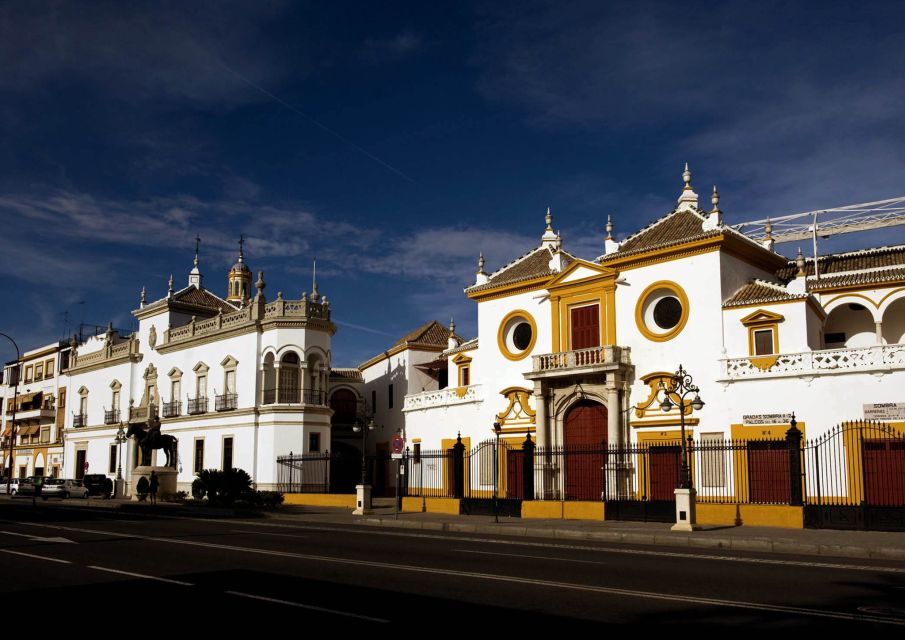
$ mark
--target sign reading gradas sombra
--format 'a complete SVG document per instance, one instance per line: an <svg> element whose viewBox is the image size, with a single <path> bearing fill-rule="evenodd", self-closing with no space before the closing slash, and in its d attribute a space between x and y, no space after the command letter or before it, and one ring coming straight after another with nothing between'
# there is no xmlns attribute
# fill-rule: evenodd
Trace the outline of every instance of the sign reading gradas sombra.
<svg viewBox="0 0 905 640"><path fill-rule="evenodd" d="M747 426L775 425L780 424L787 424L791 422L793 413L766 413L764 414L749 414L743 415L743 424Z"/></svg>
<svg viewBox="0 0 905 640"><path fill-rule="evenodd" d="M864 419L871 420L886 421L901 421L905 420L905 403L873 403L863 405Z"/></svg>

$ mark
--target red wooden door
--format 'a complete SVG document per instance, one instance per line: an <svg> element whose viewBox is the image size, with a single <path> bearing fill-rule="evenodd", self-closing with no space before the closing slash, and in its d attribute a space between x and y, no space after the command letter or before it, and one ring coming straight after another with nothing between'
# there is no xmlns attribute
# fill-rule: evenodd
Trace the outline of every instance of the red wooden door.
<svg viewBox="0 0 905 640"><path fill-rule="evenodd" d="M791 497L789 457L788 444L784 441L757 441L748 443L748 471L750 500L754 503L770 503L789 504Z"/></svg>
<svg viewBox="0 0 905 640"><path fill-rule="evenodd" d="M865 490L865 496L868 504L884 506L905 506L905 441L897 439L887 440L864 440L863 445L863 455Z"/></svg>
<svg viewBox="0 0 905 640"><path fill-rule="evenodd" d="M651 446L648 451L650 487L649 500L654 501L675 501L675 490L678 486L681 466L681 445L668 445L666 446Z"/></svg>
<svg viewBox="0 0 905 640"><path fill-rule="evenodd" d="M570 409L565 418L564 437L564 450L566 482L566 499L579 500L600 500L603 489L606 439L607 435L607 410L605 406L592 401L581 401Z"/></svg>
<svg viewBox="0 0 905 640"><path fill-rule="evenodd" d="M576 350L590 348L600 346L599 304L571 309L571 349Z"/></svg>

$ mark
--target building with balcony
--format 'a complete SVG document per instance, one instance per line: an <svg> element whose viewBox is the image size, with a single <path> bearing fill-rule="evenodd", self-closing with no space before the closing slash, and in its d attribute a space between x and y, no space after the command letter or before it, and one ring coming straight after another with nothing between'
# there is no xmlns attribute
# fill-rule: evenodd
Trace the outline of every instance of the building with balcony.
<svg viewBox="0 0 905 640"><path fill-rule="evenodd" d="M440 354L448 371L448 383L410 391L403 401L404 430L409 442L430 449L451 449L459 433L467 449L493 436L498 423L503 441L520 448L528 434L537 445L555 447L672 443L680 440L680 410L689 435L698 443L712 439L783 439L793 412L806 438L820 436L842 421L880 418L900 430L905 422L905 245L809 258L781 256L767 228L764 241L755 241L724 223L715 187L709 211L700 206L686 167L682 191L673 211L617 243L612 221L608 219L602 254L595 260L583 260L566 251L548 210L541 244L488 274L481 254L474 283L464 292L477 306L478 336L466 342L450 335L450 346ZM681 365L692 374L705 404L699 409L675 401L668 411L661 410L658 389Z"/></svg>
<svg viewBox="0 0 905 640"><path fill-rule="evenodd" d="M65 475L78 478L87 473L105 473L115 477L120 457L127 486L135 466L164 463L162 450L145 459L132 439L118 452L115 440L119 428L135 424L147 429L159 424L161 431L178 439L177 485L186 491L200 469L238 467L247 471L260 489L276 488L278 455L324 451L330 441L331 425L327 394L331 363L331 339L335 332L329 301L318 292L316 282L310 295L303 293L299 299L286 299L281 292L267 301L262 271L254 284L240 244L239 258L227 275L227 297L222 297L203 286L197 253L185 287L177 290L171 276L165 297L149 302L143 289L138 308L132 312L138 323L137 331L125 337L111 327L104 334L71 344L71 356L66 373L72 401L66 414Z"/></svg>
<svg viewBox="0 0 905 640"><path fill-rule="evenodd" d="M12 474L18 477L36 475L59 476L63 465L63 437L67 396L66 377L60 373L68 365L69 345L62 341L26 352L18 362L13 361L6 364L0 394L3 400L2 423L3 474L9 473L12 464ZM18 379L18 385L13 384Z"/></svg>

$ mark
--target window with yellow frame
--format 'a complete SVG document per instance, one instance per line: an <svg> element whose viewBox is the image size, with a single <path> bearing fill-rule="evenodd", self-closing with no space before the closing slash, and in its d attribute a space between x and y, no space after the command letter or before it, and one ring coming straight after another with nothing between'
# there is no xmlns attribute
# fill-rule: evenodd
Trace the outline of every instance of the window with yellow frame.
<svg viewBox="0 0 905 640"><path fill-rule="evenodd" d="M460 354L453 359L453 363L457 366L457 386L462 387L469 386L471 383L471 368L472 358L468 357L463 354Z"/></svg>
<svg viewBox="0 0 905 640"><path fill-rule="evenodd" d="M748 335L749 355L753 357L765 357L774 356L779 353L779 324L785 320L782 315L761 309L741 319L741 323L748 329Z"/></svg>

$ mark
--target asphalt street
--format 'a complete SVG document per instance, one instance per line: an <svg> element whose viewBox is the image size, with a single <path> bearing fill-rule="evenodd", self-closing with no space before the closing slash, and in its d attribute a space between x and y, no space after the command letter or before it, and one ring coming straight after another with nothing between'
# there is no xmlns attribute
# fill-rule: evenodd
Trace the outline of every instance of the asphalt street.
<svg viewBox="0 0 905 640"><path fill-rule="evenodd" d="M687 624L780 628L851 625L889 628L905 624L905 562L818 558L595 543L372 528L299 522L140 516L75 509L33 507L25 502L0 505L0 595L19 614L62 613L44 620L64 627L71 618L62 612L104 612L108 615L170 616L173 624L224 628L247 616L280 616L280 620L337 625L488 625L493 628L532 627L538 624Z"/></svg>

